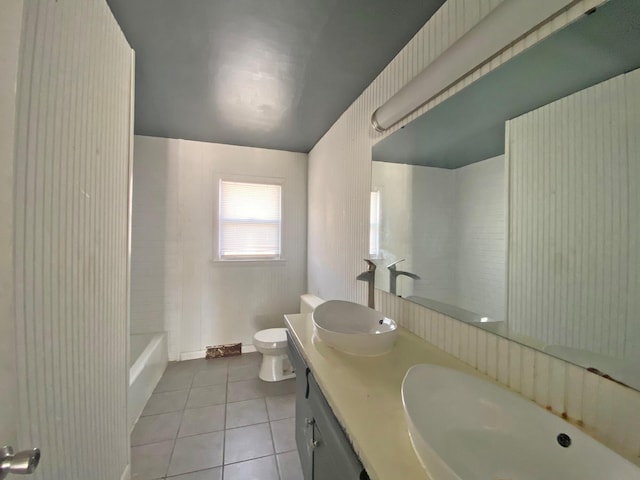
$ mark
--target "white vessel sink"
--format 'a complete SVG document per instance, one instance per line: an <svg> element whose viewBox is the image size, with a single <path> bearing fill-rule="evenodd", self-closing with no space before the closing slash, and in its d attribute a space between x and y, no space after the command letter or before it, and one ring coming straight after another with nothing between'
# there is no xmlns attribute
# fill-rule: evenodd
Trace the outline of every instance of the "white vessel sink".
<svg viewBox="0 0 640 480"><path fill-rule="evenodd" d="M552 479L573 480L640 479L640 468L618 455L568 423L522 397L485 380L450 369L433 365L416 365L408 370L402 385L402 398L412 444L421 464L435 480L531 480Z"/></svg>
<svg viewBox="0 0 640 480"><path fill-rule="evenodd" d="M392 349L397 337L397 324L391 319L387 318L380 312L352 302L336 300L331 300L320 305L314 310L312 315L315 335L330 346L347 353L355 355L374 356L388 353Z"/></svg>

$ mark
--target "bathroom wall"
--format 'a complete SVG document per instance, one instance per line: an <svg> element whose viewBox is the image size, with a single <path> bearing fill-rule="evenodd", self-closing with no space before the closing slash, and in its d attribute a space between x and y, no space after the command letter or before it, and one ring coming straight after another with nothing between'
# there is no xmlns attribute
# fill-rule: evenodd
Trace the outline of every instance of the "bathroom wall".
<svg viewBox="0 0 640 480"><path fill-rule="evenodd" d="M457 290L454 266L456 262L455 225L456 197L455 171L426 167L411 167L412 177L411 195L412 201L409 231L412 239L412 264L407 265L401 264L398 268L418 274L422 278L417 281L404 277L397 277L397 293L407 296L412 294L409 289L413 287L413 294L428 298L440 299L445 302L455 304Z"/></svg>
<svg viewBox="0 0 640 480"><path fill-rule="evenodd" d="M41 447L43 460L33 478L51 480L113 480L127 477L129 458L129 426L127 420L128 348L129 190L133 92L133 53L104 0L25 1L17 102L14 199L15 241L14 274L19 403L19 448Z"/></svg>
<svg viewBox="0 0 640 480"><path fill-rule="evenodd" d="M404 85L458 38L501 2L496 0L478 2L467 0L449 0L443 6L336 122L309 153L309 196L308 279L309 291L323 298L347 299L363 303L366 298L366 285L354 279L365 268L362 259L368 255L369 205L372 145L386 134L374 133L369 123L372 112ZM487 371L487 366L497 377L499 364L500 380L526 396L582 422L597 437L607 439L636 458L640 453L640 393L608 381L556 359L450 319L438 317L436 313L377 290L379 305L383 298L387 304L381 306L385 312L424 335L435 325L435 337L430 333L428 339L439 345L447 345L450 352L478 368ZM412 114L406 121L414 118L532 44L598 5L601 1L583 0L577 2L569 9L513 45L485 66ZM513 384L509 379L513 370Z"/></svg>
<svg viewBox="0 0 640 480"><path fill-rule="evenodd" d="M283 326L283 314L298 311L300 295L306 292L306 214L307 154L142 136L135 136L132 275L132 328L138 332L165 330L169 332L169 353L172 360L203 357L205 346L237 342L251 346L254 332L263 328ZM216 178L218 173L284 178L283 203L283 260L270 262L214 262L214 237Z"/></svg>
<svg viewBox="0 0 640 480"><path fill-rule="evenodd" d="M505 298L505 178L504 154L454 170L376 161L372 174L372 189L380 191L381 211L381 246L386 248L381 268L395 259L406 258L397 268L418 274L422 278L415 280L402 276L397 278L396 293L404 297L416 295L450 304L500 320L504 320ZM376 287L389 291L389 274L383 267L376 275Z"/></svg>
<svg viewBox="0 0 640 480"><path fill-rule="evenodd" d="M635 161L629 161L629 178L640 178L640 164L637 160L640 153L640 135L636 135L640 125L640 102L637 101L627 105L627 120L630 125L636 125L636 134L630 135L628 141L628 150L635 153ZM631 362L635 362L636 365L640 364L640 321L627 323L625 353L625 357ZM640 236L636 231L636 235L631 236L629 249L632 254L629 260L631 265L635 265L637 273L640 269ZM630 205L640 205L640 182L630 183L629 199ZM626 85L629 90L640 93L640 76L637 72L626 77ZM640 295L635 294L628 297L628 311L640 312ZM640 280L636 275L635 286L631 286L635 292L640 291ZM636 219L635 224L636 230L640 224Z"/></svg>
<svg viewBox="0 0 640 480"><path fill-rule="evenodd" d="M383 267L393 261L405 258L397 269L416 273L422 278L419 282L401 276L397 278L396 293L403 296L419 295L451 303L455 301L456 288L455 283L455 256L454 225L456 194L454 170L408 165L385 162L376 162L372 175L372 189L380 191L381 217L381 248L385 259L376 275L376 287L382 289L389 290L389 274Z"/></svg>
<svg viewBox="0 0 640 480"><path fill-rule="evenodd" d="M640 69L591 87L509 121L508 150L510 181L509 325L515 332L553 344L571 347L621 359L637 357L640 344L638 336L628 334L640 321L640 305L637 300L640 283L640 268L637 249L632 244L640 239L640 208L637 201L640 182L640 171L635 165L640 157L636 142L630 143L640 130L637 113L640 96Z"/></svg>
<svg viewBox="0 0 640 480"><path fill-rule="evenodd" d="M505 233L506 224L505 179L505 163L504 154L500 156L463 167L455 170L456 200L455 225L456 277L456 305L470 311L477 312L496 320L505 320L505 292L506 288L505 251L506 246Z"/></svg>
<svg viewBox="0 0 640 480"><path fill-rule="evenodd" d="M181 302L182 294L180 270L180 230L178 186L179 147L180 141L169 142L149 137L134 136L134 145L132 212L131 313L131 333L136 334L168 331L171 325L179 321L181 313Z"/></svg>

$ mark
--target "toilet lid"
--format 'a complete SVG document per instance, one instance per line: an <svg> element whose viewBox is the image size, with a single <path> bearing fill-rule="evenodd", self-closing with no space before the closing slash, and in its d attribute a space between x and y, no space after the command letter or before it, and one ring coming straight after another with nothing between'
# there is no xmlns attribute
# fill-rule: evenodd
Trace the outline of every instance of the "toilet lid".
<svg viewBox="0 0 640 480"><path fill-rule="evenodd" d="M256 333L254 338L259 341L267 343L282 342L286 342L286 328L273 328L271 329L261 330Z"/></svg>

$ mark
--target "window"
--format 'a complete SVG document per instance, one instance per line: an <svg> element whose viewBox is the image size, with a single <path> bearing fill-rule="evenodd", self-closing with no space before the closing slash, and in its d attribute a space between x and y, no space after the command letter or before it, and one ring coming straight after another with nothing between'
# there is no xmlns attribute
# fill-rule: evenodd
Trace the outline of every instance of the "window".
<svg viewBox="0 0 640 480"><path fill-rule="evenodd" d="M380 193L379 191L372 191L370 198L370 250L369 252L370 256L374 258L379 256L380 250Z"/></svg>
<svg viewBox="0 0 640 480"><path fill-rule="evenodd" d="M248 260L279 259L281 255L281 209L282 185L271 183L250 183L224 180L220 179L219 186L218 257L222 260Z"/></svg>

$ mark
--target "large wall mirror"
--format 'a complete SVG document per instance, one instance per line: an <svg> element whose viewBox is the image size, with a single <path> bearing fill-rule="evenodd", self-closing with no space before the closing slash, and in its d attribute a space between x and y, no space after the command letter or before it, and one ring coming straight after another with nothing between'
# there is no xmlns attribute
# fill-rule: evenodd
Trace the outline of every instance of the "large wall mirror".
<svg viewBox="0 0 640 480"><path fill-rule="evenodd" d="M371 252L378 266L375 286L432 309L492 331L587 368L592 368L638 390L640 386L640 3L636 0L612 0L523 52L375 145L372 153Z"/></svg>

